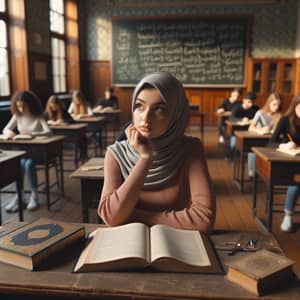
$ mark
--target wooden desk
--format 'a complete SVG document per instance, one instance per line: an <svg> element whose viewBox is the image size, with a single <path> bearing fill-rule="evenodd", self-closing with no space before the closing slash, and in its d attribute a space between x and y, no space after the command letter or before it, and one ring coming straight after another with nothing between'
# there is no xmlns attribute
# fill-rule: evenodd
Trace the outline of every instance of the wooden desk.
<svg viewBox="0 0 300 300"><path fill-rule="evenodd" d="M76 170L78 167L78 159L80 151L80 145L85 142L86 132L88 125L84 123L80 124L63 124L51 125L50 127L52 131L56 134L65 136L65 138L64 142L67 143L71 143L75 145L74 161Z"/></svg>
<svg viewBox="0 0 300 300"><path fill-rule="evenodd" d="M116 138L120 128L120 116L121 112L120 109L115 109L111 111L98 112L94 112L95 117L96 116L100 116L105 118L105 128L104 147L106 148L108 144L108 137L107 126L109 126L111 124L113 126L113 130L114 136L113 135L114 140Z"/></svg>
<svg viewBox="0 0 300 300"><path fill-rule="evenodd" d="M14 300L23 299L42 299L47 296L47 298L60 299L117 299L154 300L163 299L167 300L208 299L225 299L229 300L236 299L269 299L286 300L299 299L300 289L299 282L295 278L289 282L287 286L264 297L256 297L237 285L228 281L223 275L216 275L152 272L110 272L76 273L71 272L80 252L80 246L74 246L65 253L58 254L42 266L41 270L34 272L30 272L8 265L0 264L0 295L4 300L9 295L15 295ZM211 237L216 247L220 247L229 241L238 241L241 237L245 240L257 239L259 244L264 248L280 253L282 253L276 241L271 234L263 234L255 232L215 232ZM238 253L233 256L228 256L226 251L217 250L220 258L223 263L236 259L248 253ZM86 228L88 232L102 225L86 224Z"/></svg>
<svg viewBox="0 0 300 300"><path fill-rule="evenodd" d="M26 152L22 151L5 151L1 150L0 157L0 170L1 168L0 177L0 189L16 181L17 187L18 200L19 210L19 221L23 221L23 210L22 187L22 176L21 163L20 161L22 157L24 157ZM2 223L1 210L0 212L0 226ZM1 206L1 200L0 202L0 208Z"/></svg>
<svg viewBox="0 0 300 300"><path fill-rule="evenodd" d="M82 219L84 223L89 223L89 207L92 206L97 207L100 198L103 185L104 177L104 172L103 168L99 170L93 170L83 171L84 168L92 166L104 166L104 158L92 158L71 174L70 177L74 179L80 179L81 185L81 193L82 215Z"/></svg>
<svg viewBox="0 0 300 300"><path fill-rule="evenodd" d="M98 154L98 146L101 150L101 154L102 154L103 146L102 138L103 134L103 128L104 130L105 136L107 135L106 130L106 124L105 117L101 116L89 116L91 117L86 117L75 120L75 122L80 123L87 123L87 132L91 132L96 137L95 156L99 155Z"/></svg>
<svg viewBox="0 0 300 300"><path fill-rule="evenodd" d="M26 156L32 158L35 164L41 164L45 166L46 190L46 195L48 210L50 207L54 202L50 203L50 196L49 173L49 167L50 163L58 158L59 160L61 183L62 195L64 195L64 189L63 166L63 144L64 136L56 136L47 136L37 137L30 140L0 140L0 148L8 150L22 150L26 151Z"/></svg>
<svg viewBox="0 0 300 300"><path fill-rule="evenodd" d="M228 120L225 121L226 127L225 136L224 140L225 150L225 154L227 157L231 157L230 152L230 140L231 136L235 134L236 131L243 131L247 130L249 125L242 125L238 122L235 122Z"/></svg>
<svg viewBox="0 0 300 300"><path fill-rule="evenodd" d="M190 109L190 116L191 118L196 117L200 119L199 126L200 126L201 138L202 142L204 142L204 123L205 113L198 110L192 109Z"/></svg>
<svg viewBox="0 0 300 300"><path fill-rule="evenodd" d="M263 227L269 231L272 231L272 213L277 211L273 209L274 187L277 185L283 186L287 186L295 183L295 176L300 174L300 156L291 156L277 151L273 148L263 147L255 147L251 150L256 154L255 167L255 172L253 180L253 214L256 219ZM266 200L266 209L267 219L265 223L263 219L258 216L257 211L257 184L258 176L265 182L266 186L267 193Z"/></svg>
<svg viewBox="0 0 300 300"><path fill-rule="evenodd" d="M245 167L245 163L247 160L247 156L248 152L251 152L251 148L254 147L265 146L268 142L271 137L271 134L265 135L260 135L252 132L246 131L235 131L234 133L236 137L236 146L234 158L234 163L233 174L234 180L238 187L243 194L244 190L244 183L246 182L245 177L244 171Z"/></svg>

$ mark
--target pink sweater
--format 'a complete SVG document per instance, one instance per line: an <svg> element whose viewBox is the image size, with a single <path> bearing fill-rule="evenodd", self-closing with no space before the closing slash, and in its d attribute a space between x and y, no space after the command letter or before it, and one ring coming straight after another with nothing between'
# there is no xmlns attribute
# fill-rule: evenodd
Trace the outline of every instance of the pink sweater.
<svg viewBox="0 0 300 300"><path fill-rule="evenodd" d="M106 152L104 167L104 184L98 209L98 213L105 223L111 226L116 226L131 222L141 222L151 226L157 224L165 224L176 228L200 230L202 232L208 232L212 230L214 224L216 211L215 198L213 191L202 145L199 139L193 138L189 146L188 156L183 166L179 171L178 174L166 187L151 191L143 190L143 183L150 165L151 161L146 159L140 158L125 181L123 180L119 166L111 151Z"/></svg>

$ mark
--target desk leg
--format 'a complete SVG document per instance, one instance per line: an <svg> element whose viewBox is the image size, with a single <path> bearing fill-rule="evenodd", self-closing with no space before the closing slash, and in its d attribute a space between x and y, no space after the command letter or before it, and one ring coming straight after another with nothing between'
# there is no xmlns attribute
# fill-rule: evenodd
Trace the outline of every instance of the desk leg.
<svg viewBox="0 0 300 300"><path fill-rule="evenodd" d="M199 118L201 119L200 124L201 130L200 128L201 132L202 143L204 143L204 115L203 115Z"/></svg>
<svg viewBox="0 0 300 300"><path fill-rule="evenodd" d="M82 213L82 219L83 223L89 223L89 211L88 207L89 203L88 204L89 199L88 195L89 195L87 187L87 182L83 179L81 179L81 195Z"/></svg>
<svg viewBox="0 0 300 300"><path fill-rule="evenodd" d="M241 154L241 170L240 185L240 190L242 194L244 191L244 179L245 163L245 159L244 152L242 149Z"/></svg>
<svg viewBox="0 0 300 300"><path fill-rule="evenodd" d="M62 196L64 197L64 175L63 160L63 156L62 152L59 156L60 173L61 187ZM78 164L78 161L77 162Z"/></svg>
<svg viewBox="0 0 300 300"><path fill-rule="evenodd" d="M78 158L80 154L79 155L80 151L80 146L79 144L81 143L77 142L76 141L75 148L75 158L74 156L75 160L74 158L75 162L75 168L78 169Z"/></svg>
<svg viewBox="0 0 300 300"><path fill-rule="evenodd" d="M257 196L257 176L256 172L254 172L253 181L253 202L252 209L253 215L254 217L256 216L256 212Z"/></svg>
<svg viewBox="0 0 300 300"><path fill-rule="evenodd" d="M23 203L22 182L21 184L22 179L18 179L20 180L17 180L16 185L17 183L17 189L18 201L19 211L18 209L19 217L19 221L23 221Z"/></svg>
<svg viewBox="0 0 300 300"><path fill-rule="evenodd" d="M47 209L50 210L50 195L49 178L49 163L47 162L45 167L45 171L46 185L46 197L47 205Z"/></svg>
<svg viewBox="0 0 300 300"><path fill-rule="evenodd" d="M267 229L268 231L272 231L272 214L273 202L273 198L274 194L273 189L274 188L272 184L270 183L268 184L267 193L267 201L266 205L267 221Z"/></svg>

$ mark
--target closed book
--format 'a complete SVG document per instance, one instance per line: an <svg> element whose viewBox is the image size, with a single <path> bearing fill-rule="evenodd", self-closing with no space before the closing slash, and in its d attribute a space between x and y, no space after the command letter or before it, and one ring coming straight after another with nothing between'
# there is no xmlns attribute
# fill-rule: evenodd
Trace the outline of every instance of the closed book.
<svg viewBox="0 0 300 300"><path fill-rule="evenodd" d="M276 150L283 153L293 156L295 156L300 155L300 146L299 148L293 149L287 149L277 148Z"/></svg>
<svg viewBox="0 0 300 300"><path fill-rule="evenodd" d="M114 227L102 227L95 230L92 234L88 244L82 252L74 268L73 272L111 271L134 270L149 268L159 271L169 272L208 273L223 274L223 269L211 244L207 236L195 230L188 230L176 229L166 225L156 225L149 227L142 223L132 223Z"/></svg>
<svg viewBox="0 0 300 300"><path fill-rule="evenodd" d="M7 234L0 237L0 261L9 264L28 270L32 271L38 268L49 256L78 241L85 239L85 230L84 226L43 218L39 219L28 224L28 223Z"/></svg>
<svg viewBox="0 0 300 300"><path fill-rule="evenodd" d="M228 268L227 279L241 286L247 290L259 296L267 293L279 287L291 277L293 273L292 267L294 262L286 257L266 250L260 250L254 253L250 253L228 263Z"/></svg>

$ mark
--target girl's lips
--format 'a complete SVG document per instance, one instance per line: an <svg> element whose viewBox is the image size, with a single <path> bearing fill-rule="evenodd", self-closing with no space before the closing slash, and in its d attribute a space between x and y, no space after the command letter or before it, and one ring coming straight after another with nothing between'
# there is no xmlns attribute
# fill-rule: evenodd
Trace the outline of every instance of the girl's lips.
<svg viewBox="0 0 300 300"><path fill-rule="evenodd" d="M151 130L149 127L141 126L139 127L140 131L149 133Z"/></svg>

